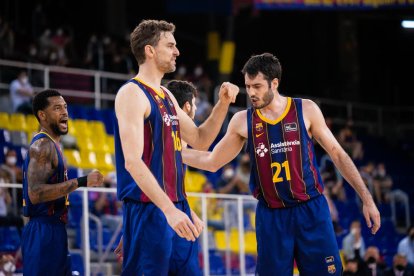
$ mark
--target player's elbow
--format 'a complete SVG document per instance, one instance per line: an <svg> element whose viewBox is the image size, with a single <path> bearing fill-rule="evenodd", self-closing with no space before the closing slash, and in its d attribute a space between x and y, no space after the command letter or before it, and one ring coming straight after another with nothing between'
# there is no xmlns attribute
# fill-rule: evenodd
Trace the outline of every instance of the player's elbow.
<svg viewBox="0 0 414 276"><path fill-rule="evenodd" d="M38 193L34 192L30 189L29 188L28 194L30 201L32 204L36 204L41 203L39 199L39 197Z"/></svg>
<svg viewBox="0 0 414 276"><path fill-rule="evenodd" d="M125 161L125 168L130 174L134 169L135 167L136 169L137 163L136 165L136 160L133 160L136 158L126 158Z"/></svg>

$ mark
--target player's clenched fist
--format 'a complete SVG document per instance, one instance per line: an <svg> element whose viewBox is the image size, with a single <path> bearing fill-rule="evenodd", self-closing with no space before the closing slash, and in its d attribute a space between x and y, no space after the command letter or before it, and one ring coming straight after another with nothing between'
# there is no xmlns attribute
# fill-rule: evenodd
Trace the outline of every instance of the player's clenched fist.
<svg viewBox="0 0 414 276"><path fill-rule="evenodd" d="M88 174L87 179L87 186L89 187L102 186L104 178L102 174L97 170L94 170Z"/></svg>
<svg viewBox="0 0 414 276"><path fill-rule="evenodd" d="M235 102L237 95L239 92L239 87L229 82L224 82L220 87L219 95L219 99L224 102L229 104Z"/></svg>

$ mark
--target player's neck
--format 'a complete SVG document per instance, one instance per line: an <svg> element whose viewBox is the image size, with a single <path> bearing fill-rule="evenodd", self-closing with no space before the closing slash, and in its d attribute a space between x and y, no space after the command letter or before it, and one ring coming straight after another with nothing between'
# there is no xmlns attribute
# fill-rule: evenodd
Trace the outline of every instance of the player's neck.
<svg viewBox="0 0 414 276"><path fill-rule="evenodd" d="M136 77L149 85L155 88L159 89L161 85L161 81L164 76L164 73L151 66L148 64L144 64L139 67L139 72Z"/></svg>
<svg viewBox="0 0 414 276"><path fill-rule="evenodd" d="M265 117L270 120L274 120L280 117L286 110L288 103L288 98L280 95L279 93L275 93L273 100L265 107L260 109L260 114L261 114Z"/></svg>
<svg viewBox="0 0 414 276"><path fill-rule="evenodd" d="M51 130L42 126L40 130L40 132L46 133L55 143L59 143L60 139L60 135L53 134L55 133Z"/></svg>

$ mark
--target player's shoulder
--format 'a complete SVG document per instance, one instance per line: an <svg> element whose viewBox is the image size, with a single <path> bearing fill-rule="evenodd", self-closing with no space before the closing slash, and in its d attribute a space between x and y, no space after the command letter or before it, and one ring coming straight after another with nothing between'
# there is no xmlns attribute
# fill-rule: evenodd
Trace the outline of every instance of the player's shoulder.
<svg viewBox="0 0 414 276"><path fill-rule="evenodd" d="M305 111L314 111L316 109L320 110L318 105L314 100L306 98L298 98L301 100L302 104L302 109Z"/></svg>
<svg viewBox="0 0 414 276"><path fill-rule="evenodd" d="M247 110L242 110L237 112L233 115L233 116L231 120L234 121L239 122L246 121L247 119Z"/></svg>
<svg viewBox="0 0 414 276"><path fill-rule="evenodd" d="M53 141L49 138L45 137L43 137L38 139L31 144L29 148L29 152L31 157L45 157L49 158L56 154L55 145Z"/></svg>

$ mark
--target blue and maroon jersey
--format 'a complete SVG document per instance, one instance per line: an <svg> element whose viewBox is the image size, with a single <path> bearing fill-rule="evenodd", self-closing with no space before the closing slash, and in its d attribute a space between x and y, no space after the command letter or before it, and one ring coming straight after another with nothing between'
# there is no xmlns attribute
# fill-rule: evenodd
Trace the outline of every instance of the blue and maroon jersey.
<svg viewBox="0 0 414 276"><path fill-rule="evenodd" d="M161 187L172 201L176 202L184 200L186 196L184 188L184 176L181 152L181 141L179 123L176 110L170 98L166 92L160 89L159 91L149 86L138 79L133 79L129 81L139 86L141 90L137 89L137 93L145 93L151 105L151 111L149 116L144 120L144 146L142 159L156 178ZM150 202L150 200L139 187L130 174L125 168L125 160L120 139L118 121L115 119L115 149L117 176L117 189L118 199L122 200L129 199L142 202Z"/></svg>
<svg viewBox="0 0 414 276"><path fill-rule="evenodd" d="M271 208L278 208L291 207L308 200L323 193L323 185L316 160L313 143L307 132L303 118L302 107L302 99L296 99L288 98L288 104L283 114L277 120L270 120L264 117L259 110L249 108L247 112L248 136L248 143L247 148L249 152L251 160L251 168L250 187L252 192L255 197L261 200Z"/></svg>
<svg viewBox="0 0 414 276"><path fill-rule="evenodd" d="M28 168L30 160L30 153L28 152L24 161L23 168L23 212L24 216L31 217L36 217L45 216L50 217L54 216L58 218L62 221L66 223L67 221L67 207L69 204L68 197L66 196L50 201L36 204L32 204L29 197L28 190ZM34 136L31 142L30 146L35 142L40 139L44 138L49 139L53 142L57 153L58 159L58 165L55 169L52 175L45 184L51 185L67 181L67 170L64 163L63 155L59 146L46 132L40 132ZM44 168L38 168L40 170Z"/></svg>

